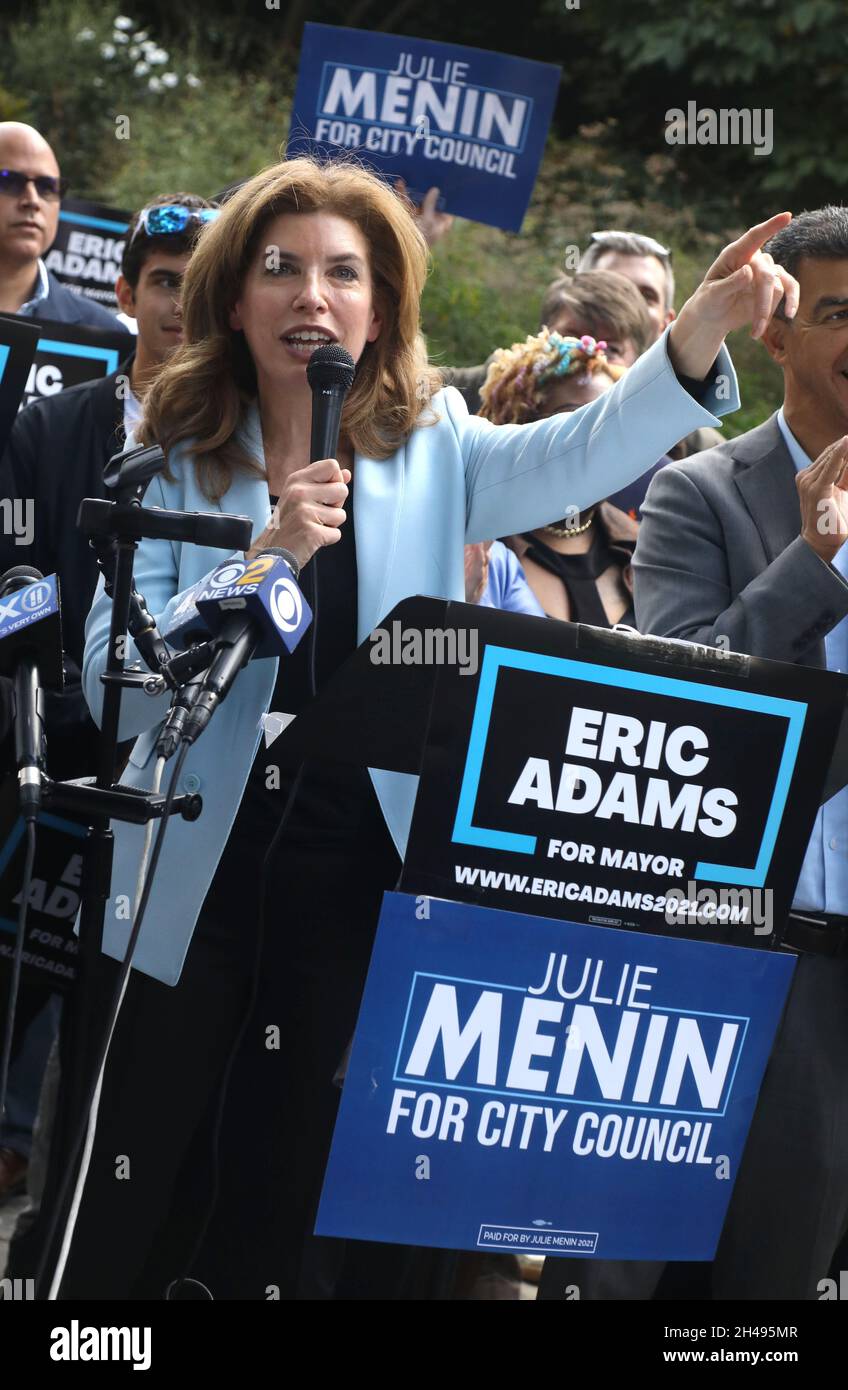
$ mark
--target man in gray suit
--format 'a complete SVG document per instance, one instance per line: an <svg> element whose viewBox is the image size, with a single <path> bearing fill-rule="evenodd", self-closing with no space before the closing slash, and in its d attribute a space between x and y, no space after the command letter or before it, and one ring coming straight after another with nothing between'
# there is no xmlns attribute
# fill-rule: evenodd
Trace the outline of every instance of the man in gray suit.
<svg viewBox="0 0 848 1390"><path fill-rule="evenodd" d="M764 345L784 374L784 404L770 420L733 440L658 471L648 490L634 562L636 617L640 631L793 663L848 672L848 425L848 208L830 207L798 216L763 248L801 283L798 315L789 322L779 307L763 335ZM848 1228L848 792L846 788L821 807L808 847L784 941L799 953L792 990L769 1064L715 1260L709 1270L712 1299L818 1299L835 1252ZM651 1298L665 1266L637 1262L547 1261L542 1297L554 1297L572 1282L584 1298Z"/></svg>

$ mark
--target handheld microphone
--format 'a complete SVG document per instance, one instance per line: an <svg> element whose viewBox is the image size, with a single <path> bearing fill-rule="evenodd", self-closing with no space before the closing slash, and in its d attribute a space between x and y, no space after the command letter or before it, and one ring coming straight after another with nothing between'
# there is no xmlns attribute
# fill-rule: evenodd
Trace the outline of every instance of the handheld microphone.
<svg viewBox="0 0 848 1390"><path fill-rule="evenodd" d="M335 457L337 451L344 400L354 380L355 364L349 352L338 344L320 346L312 354L307 365L307 379L312 392L312 414L310 448L310 462ZM309 682L312 695L316 694L316 655L318 620L318 552L312 556L310 568L310 597L313 613L313 620L309 638Z"/></svg>
<svg viewBox="0 0 848 1390"><path fill-rule="evenodd" d="M0 674L11 675L14 689L15 717L15 758L18 770L20 808L25 821L35 821L41 804L45 741L42 684L61 690L63 681L61 631L59 613L58 581L55 575L45 578L37 569L18 565L0 577Z"/></svg>
<svg viewBox="0 0 848 1390"><path fill-rule="evenodd" d="M296 571L285 551L270 549L260 552L251 562L229 561L213 572L208 584L195 600L197 611L211 630L218 633L217 650L196 696L192 695L191 703L182 725L183 742L194 743L228 693L238 673L251 657L276 656L282 650L293 651L311 621L312 614L293 577Z"/></svg>
<svg viewBox="0 0 848 1390"><path fill-rule="evenodd" d="M355 371L355 364L349 352L337 343L318 347L312 354L307 365L306 374L312 393L312 419L310 449L310 462L335 457L338 444L342 412L345 398L353 383Z"/></svg>

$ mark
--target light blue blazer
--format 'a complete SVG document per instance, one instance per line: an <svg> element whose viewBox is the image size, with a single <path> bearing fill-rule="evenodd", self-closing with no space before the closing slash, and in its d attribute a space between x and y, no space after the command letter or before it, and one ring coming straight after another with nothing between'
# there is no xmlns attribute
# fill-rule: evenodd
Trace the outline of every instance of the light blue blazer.
<svg viewBox="0 0 848 1390"><path fill-rule="evenodd" d="M739 407L734 369L725 350L717 361L723 389L711 390L708 409L697 404L678 382L668 359L665 334L607 394L580 410L523 426L495 426L469 413L459 391L447 387L433 398L439 423L415 428L407 443L385 461L356 456L353 512L358 574L358 640L360 644L398 602L417 593L464 600L464 543L534 529L604 498L637 477L686 434ZM277 660L252 661L240 674L209 728L187 754L178 791L200 791L205 808L194 824L175 816L169 823L133 966L168 984L177 983L199 911L236 816L276 681ZM162 631L184 592L230 556L225 552L164 541L143 541L138 548L135 579ZM103 950L122 959L130 931L127 904L133 902L144 831L141 827L113 823L115 850L112 896L107 904ZM120 738L137 736L123 781L131 786L150 787L156 733L170 699L126 691L123 698ZM87 623L82 685L93 716L100 723L111 605L100 582ZM369 770L386 823L401 856L405 850L418 779L412 775ZM170 457L175 481L153 480L144 504L199 512L212 508L178 449ZM257 536L270 519L267 483L259 477L237 476L217 509L250 516ZM246 413L241 436L253 457L265 463L257 408ZM139 656L130 643L129 660Z"/></svg>

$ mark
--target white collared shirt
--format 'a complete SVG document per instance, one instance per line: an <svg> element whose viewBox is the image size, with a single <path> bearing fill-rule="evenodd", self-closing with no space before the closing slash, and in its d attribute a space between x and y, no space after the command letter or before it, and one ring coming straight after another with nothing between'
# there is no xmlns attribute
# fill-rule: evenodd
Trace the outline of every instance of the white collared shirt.
<svg viewBox="0 0 848 1390"><path fill-rule="evenodd" d="M49 296L50 286L46 266L40 257L37 262L37 274L32 295L17 311L20 315L34 314L38 305Z"/></svg>

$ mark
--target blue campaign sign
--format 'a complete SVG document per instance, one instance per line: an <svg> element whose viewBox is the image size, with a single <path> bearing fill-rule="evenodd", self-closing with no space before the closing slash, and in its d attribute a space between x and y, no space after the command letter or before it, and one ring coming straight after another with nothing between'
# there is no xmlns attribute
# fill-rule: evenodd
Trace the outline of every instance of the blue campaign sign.
<svg viewBox="0 0 848 1390"><path fill-rule="evenodd" d="M396 893L386 895L348 1069L316 1226L316 1234L428 1246L628 1259L709 1260L714 1254L762 1078L792 976L794 956L641 934Z"/></svg>
<svg viewBox="0 0 848 1390"><path fill-rule="evenodd" d="M441 189L440 208L511 232L520 230L539 168L559 86L560 67L470 47L307 22L305 26L287 152L289 156L306 153L337 155L345 150L389 178L404 177L416 202L434 185Z"/></svg>

